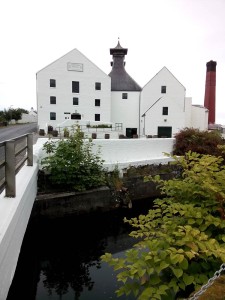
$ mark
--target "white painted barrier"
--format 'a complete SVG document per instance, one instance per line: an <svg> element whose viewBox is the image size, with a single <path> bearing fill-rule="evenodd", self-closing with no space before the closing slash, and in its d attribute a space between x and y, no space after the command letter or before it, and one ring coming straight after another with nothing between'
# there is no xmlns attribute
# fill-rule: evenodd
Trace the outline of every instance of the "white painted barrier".
<svg viewBox="0 0 225 300"><path fill-rule="evenodd" d="M121 170L130 166L152 164L166 163L172 159L165 156L164 153L172 153L175 140L174 138L144 138L142 139L93 139L93 147L92 149L95 154L99 148L101 157L104 161L104 167L109 171L113 170L116 164L120 170ZM34 154L39 157L39 162L47 154L42 150L43 144L49 139L45 138L39 138L34 148Z"/></svg>
<svg viewBox="0 0 225 300"><path fill-rule="evenodd" d="M100 139L93 140L93 151L96 153L99 148L100 150L101 156L104 161L104 166L110 171L114 169L115 165L121 170L130 166L134 166L139 165L166 163L172 159L164 155L164 153L172 154L175 139L171 138L152 138L150 139L112 139L108 140Z"/></svg>
<svg viewBox="0 0 225 300"><path fill-rule="evenodd" d="M31 212L32 207L37 193L37 180L38 166L35 161L33 166L24 166L16 176L16 188L17 192L15 198L6 198L4 190L0 195L0 300L5 300L7 296L15 271L23 239L26 229Z"/></svg>

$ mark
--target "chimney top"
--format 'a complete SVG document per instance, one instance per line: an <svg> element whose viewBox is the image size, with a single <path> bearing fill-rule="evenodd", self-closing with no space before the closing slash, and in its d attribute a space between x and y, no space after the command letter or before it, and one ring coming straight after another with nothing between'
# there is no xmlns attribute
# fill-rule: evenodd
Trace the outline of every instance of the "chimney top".
<svg viewBox="0 0 225 300"><path fill-rule="evenodd" d="M217 62L212 60L206 63L207 71L208 72L212 72L210 71L215 72L216 72L216 68Z"/></svg>

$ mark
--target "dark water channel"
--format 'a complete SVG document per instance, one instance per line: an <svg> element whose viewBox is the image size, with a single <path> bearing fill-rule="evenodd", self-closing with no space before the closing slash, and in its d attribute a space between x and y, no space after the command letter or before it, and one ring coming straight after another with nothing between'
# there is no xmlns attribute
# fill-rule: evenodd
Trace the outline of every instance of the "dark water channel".
<svg viewBox="0 0 225 300"><path fill-rule="evenodd" d="M28 226L24 239L18 263L15 276L8 295L7 300L23 299L36 300L51 300L55 299L72 300L103 300L110 299L131 300L135 299L133 296L116 298L115 290L119 287L113 269L106 264L100 262L100 256L106 252L113 253L115 257L123 256L125 250L130 249L135 241L127 235L131 229L129 225L123 223L123 218L137 216L142 213L147 213L148 209L152 207L152 199L141 201L135 201L132 209L124 208L108 213L96 213L91 215L73 216L55 220L30 220Z"/></svg>

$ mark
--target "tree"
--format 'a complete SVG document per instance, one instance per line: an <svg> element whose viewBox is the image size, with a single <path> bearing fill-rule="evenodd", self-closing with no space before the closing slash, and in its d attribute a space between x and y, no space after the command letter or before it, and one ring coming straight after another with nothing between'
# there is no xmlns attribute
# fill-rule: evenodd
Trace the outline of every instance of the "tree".
<svg viewBox="0 0 225 300"><path fill-rule="evenodd" d="M9 110L4 109L4 111L0 111L0 117L2 121L11 121L13 119L17 121L21 119L22 115L22 113L28 113L26 114L30 113L26 110L22 108L18 108L14 109L12 108L7 109Z"/></svg>
<svg viewBox="0 0 225 300"><path fill-rule="evenodd" d="M90 140L85 141L83 138L83 134L78 126L68 138L55 142L51 140L44 144L43 148L49 155L41 161L44 170L50 173L50 180L53 185L61 186L65 189L76 190L80 191L101 186L105 184L105 173L103 169L103 161L100 157L100 153L94 154L92 151L92 141Z"/></svg>
<svg viewBox="0 0 225 300"><path fill-rule="evenodd" d="M125 294L133 293L139 300L156 299L176 299L183 293L189 293L205 284L208 280L225 260L225 236L224 232L225 224L224 218L225 180L225 168L222 164L223 158L209 155L202 155L189 151L184 157L174 157L175 163L181 166L182 173L180 177L166 181L161 180L159 176L145 178L156 182L164 195L164 199L155 199L154 204L154 209L149 210L148 215L141 215L137 218L123 219L134 228L130 235L138 239L132 249L126 251L124 258L113 258L111 254L107 253L100 258L112 266L118 273L117 278L123 284L116 292L118 296Z"/></svg>

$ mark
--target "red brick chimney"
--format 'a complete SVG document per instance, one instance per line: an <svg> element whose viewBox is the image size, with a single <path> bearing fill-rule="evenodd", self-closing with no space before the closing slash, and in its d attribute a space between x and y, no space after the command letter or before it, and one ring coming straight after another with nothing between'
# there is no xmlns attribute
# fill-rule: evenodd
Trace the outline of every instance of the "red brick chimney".
<svg viewBox="0 0 225 300"><path fill-rule="evenodd" d="M215 116L216 96L216 67L217 63L216 62L211 60L212 61L207 62L206 66L207 68L206 77L205 92L204 105L209 111L208 124L215 124Z"/></svg>

